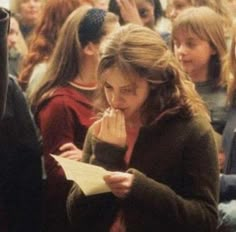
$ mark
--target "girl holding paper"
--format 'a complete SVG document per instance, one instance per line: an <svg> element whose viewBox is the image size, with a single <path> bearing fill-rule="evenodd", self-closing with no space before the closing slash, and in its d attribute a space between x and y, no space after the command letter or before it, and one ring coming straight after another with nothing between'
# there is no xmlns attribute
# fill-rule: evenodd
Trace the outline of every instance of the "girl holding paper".
<svg viewBox="0 0 236 232"><path fill-rule="evenodd" d="M103 176L112 193L102 194L86 197L80 189L78 185L74 185L70 192L67 202L67 210L72 227L77 231L116 231L139 232L154 231L167 232L179 230L189 232L215 232L217 224L218 170L215 140L213 130L209 121L209 116L193 84L182 70L174 56L156 32L142 26L129 24L123 27L109 38L103 48L98 70L99 84L98 105L103 109L102 117L93 124L88 131L84 146L83 160L103 167L111 171L108 175Z"/></svg>

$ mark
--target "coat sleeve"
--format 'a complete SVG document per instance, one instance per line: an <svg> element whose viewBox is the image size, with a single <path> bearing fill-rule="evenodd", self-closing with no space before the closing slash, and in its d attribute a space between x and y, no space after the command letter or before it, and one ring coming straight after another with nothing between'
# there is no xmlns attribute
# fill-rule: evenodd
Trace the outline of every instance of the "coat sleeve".
<svg viewBox="0 0 236 232"><path fill-rule="evenodd" d="M65 98L58 97L52 99L38 112L36 116L43 139L44 154L47 156L51 153L55 154L59 154L59 147L64 144L70 142L75 142L74 132L76 127L75 122L80 123L74 119L72 111L69 108Z"/></svg>
<svg viewBox="0 0 236 232"><path fill-rule="evenodd" d="M84 145L83 150L83 157L82 161L85 162L100 166L106 169L107 170L113 171L124 170L125 166L124 158L125 152L127 148L124 148L113 145L102 141L93 136L90 128L87 134Z"/></svg>
<svg viewBox="0 0 236 232"><path fill-rule="evenodd" d="M129 169L128 172L133 173L135 177L131 191L129 195L126 199L127 202L133 202L133 204L137 204L145 199L145 205L151 209L156 216L162 220L171 222L175 228L183 231L200 232L215 232L217 224L217 208L218 184L219 174L217 168L216 148L213 133L204 133L200 138L192 137L188 144L183 151L184 155L183 161L184 183L185 189L183 193L179 194L174 191L168 186L152 179L146 176L137 170L133 169Z"/></svg>

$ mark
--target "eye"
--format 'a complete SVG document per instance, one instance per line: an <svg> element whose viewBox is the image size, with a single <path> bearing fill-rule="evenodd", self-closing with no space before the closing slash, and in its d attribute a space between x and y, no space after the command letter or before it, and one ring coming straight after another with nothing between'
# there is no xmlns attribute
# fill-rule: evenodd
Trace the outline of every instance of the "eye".
<svg viewBox="0 0 236 232"><path fill-rule="evenodd" d="M196 45L196 43L192 41L187 41L186 45L191 48L195 47Z"/></svg>
<svg viewBox="0 0 236 232"><path fill-rule="evenodd" d="M112 90L112 86L111 86L107 83L105 83L104 86L105 89L108 90Z"/></svg>
<svg viewBox="0 0 236 232"><path fill-rule="evenodd" d="M139 12L140 17L143 18L147 17L148 15L148 10L144 8L142 8L138 10Z"/></svg>
<svg viewBox="0 0 236 232"><path fill-rule="evenodd" d="M123 88L125 89L121 89L120 92L121 94L126 95L134 94L134 92L135 92L133 88Z"/></svg>

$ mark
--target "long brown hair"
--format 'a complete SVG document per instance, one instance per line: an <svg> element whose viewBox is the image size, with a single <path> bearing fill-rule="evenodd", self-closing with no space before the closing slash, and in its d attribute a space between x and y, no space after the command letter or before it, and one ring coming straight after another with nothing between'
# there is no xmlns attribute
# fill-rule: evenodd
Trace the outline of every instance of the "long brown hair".
<svg viewBox="0 0 236 232"><path fill-rule="evenodd" d="M150 93L141 110L142 119L144 124L149 124L156 120L164 117L168 115L174 115L178 114L182 117L191 117L195 114L205 115L209 119L208 113L201 99L195 90L193 84L181 68L177 60L161 38L157 33L147 28L132 24L130 24L122 27L119 31L114 33L111 37L107 39L102 50L102 55L98 70L98 79L99 89L97 108L104 109L108 107L108 103L105 96L103 88L104 84L103 73L108 69L115 67L118 68L129 80L129 73L135 73L149 83L150 87Z"/></svg>
<svg viewBox="0 0 236 232"><path fill-rule="evenodd" d="M69 81L73 80L81 71L81 61L83 52L82 50L83 46L90 42L95 43L99 43L101 40L107 33L109 26L114 23L118 23L118 18L112 13L103 11L104 10L88 7L90 6L81 6L70 14L63 26L55 48L49 62L46 74L43 77L41 81L34 91L28 97L29 102L32 107L35 108L42 102L46 99L50 97L58 87L67 85ZM97 28L87 28L86 32L82 35L89 35L81 37L81 25L89 25L92 21L95 25L98 19L95 17L86 17L88 12L92 10L102 11L104 12L104 14L101 25L97 26ZM92 33L94 36L90 38ZM93 33L90 31L93 30Z"/></svg>

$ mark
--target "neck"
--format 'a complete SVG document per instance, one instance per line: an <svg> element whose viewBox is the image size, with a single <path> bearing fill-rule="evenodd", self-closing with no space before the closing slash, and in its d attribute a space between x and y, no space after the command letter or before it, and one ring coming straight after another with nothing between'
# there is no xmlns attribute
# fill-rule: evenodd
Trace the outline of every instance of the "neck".
<svg viewBox="0 0 236 232"><path fill-rule="evenodd" d="M200 82L204 82L208 80L208 70L206 69L201 69L195 72L193 72L189 74L191 78L194 83Z"/></svg>
<svg viewBox="0 0 236 232"><path fill-rule="evenodd" d="M97 82L97 77L96 73L97 69L93 62L90 62L92 61L85 58L87 57L83 57L83 61L80 66L81 66L80 72L78 74L75 78L75 81L86 84L95 83Z"/></svg>
<svg viewBox="0 0 236 232"><path fill-rule="evenodd" d="M87 71L83 71L83 70L75 77L74 81L79 82L77 83L89 84L93 83L96 84L97 80L97 78L94 72L92 72L89 68Z"/></svg>
<svg viewBox="0 0 236 232"><path fill-rule="evenodd" d="M130 119L126 120L126 127L132 129L132 128L136 128L139 129L142 125L141 121L139 117L137 117Z"/></svg>

